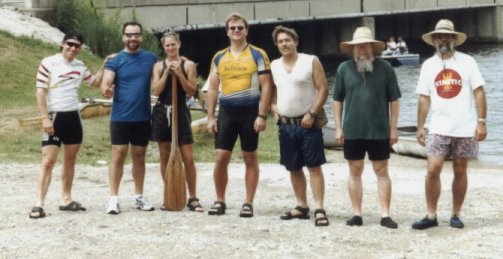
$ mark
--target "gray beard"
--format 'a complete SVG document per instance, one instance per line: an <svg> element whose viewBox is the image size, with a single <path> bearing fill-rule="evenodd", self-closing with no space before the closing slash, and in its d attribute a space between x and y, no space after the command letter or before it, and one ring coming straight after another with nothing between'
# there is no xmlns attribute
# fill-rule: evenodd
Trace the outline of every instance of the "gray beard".
<svg viewBox="0 0 503 259"><path fill-rule="evenodd" d="M441 55L447 54L449 53L453 53L454 51L454 42L455 41L451 42L447 45L441 45L437 44L435 45L437 53Z"/></svg>
<svg viewBox="0 0 503 259"><path fill-rule="evenodd" d="M361 73L368 72L373 72L373 64L374 58L368 59L359 58L355 58L356 65L357 71Z"/></svg>

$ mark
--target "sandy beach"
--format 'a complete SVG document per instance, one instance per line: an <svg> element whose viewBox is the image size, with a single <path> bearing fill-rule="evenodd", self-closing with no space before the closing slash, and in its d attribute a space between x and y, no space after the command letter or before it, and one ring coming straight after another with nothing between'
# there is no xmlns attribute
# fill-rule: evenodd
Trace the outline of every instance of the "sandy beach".
<svg viewBox="0 0 503 259"><path fill-rule="evenodd" d="M144 195L157 207L154 212L142 212L130 208L130 202L133 192L133 184L129 166L127 166L120 191L121 214L114 216L103 213L108 197L107 166L78 166L74 186L74 198L88 208L85 212L64 212L56 210L60 204L60 185L59 166L56 168L46 201L47 218L36 220L29 219L28 213L35 201L35 190L38 164L0 164L0 169L3 173L0 183L2 194L2 220L0 224L0 258L110 258L114 257L135 258L215 258L219 257L228 258L303 258L307 256L321 258L501 258L503 250L500 244L503 240L503 177L500 166L483 165L475 160L469 172L469 188L462 217L466 225L465 229L452 229L448 224L451 206L451 187L452 172L450 161L446 164L442 178L443 190L439 205L439 227L423 231L412 230L410 225L425 215L424 187L424 174L425 160L393 155L390 164L390 173L393 183L392 216L400 225L396 230L385 229L379 225L380 218L376 192L376 181L370 165L366 164L364 175L364 227L347 227L344 221L351 216L349 199L347 193L347 166L339 151L326 151L329 162L323 166L326 182L325 206L330 222L329 227L315 227L313 217L309 220L281 221L278 216L296 204L287 171L277 164L260 164L261 177L254 204L256 216L250 219L239 218L238 214L244 198L243 164L231 164L227 194L227 213L222 216L209 216L206 212L215 198L212 176L212 163L198 163L198 195L205 209L205 213L197 213L186 210L179 212L167 212L159 210L162 200L162 185L157 164L148 164ZM308 188L311 205L313 199Z"/></svg>

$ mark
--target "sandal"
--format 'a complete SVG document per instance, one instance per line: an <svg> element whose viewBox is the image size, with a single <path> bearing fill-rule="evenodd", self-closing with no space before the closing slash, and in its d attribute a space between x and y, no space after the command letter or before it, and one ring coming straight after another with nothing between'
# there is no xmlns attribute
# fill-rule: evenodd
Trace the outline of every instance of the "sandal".
<svg viewBox="0 0 503 259"><path fill-rule="evenodd" d="M328 226L329 224L328 217L327 219L326 213L324 209L316 209L314 212L315 222L315 226ZM324 216L321 217L318 217L316 216L320 214Z"/></svg>
<svg viewBox="0 0 503 259"><path fill-rule="evenodd" d="M46 215L42 207L34 207L31 209L31 213L29 214L29 218L33 219L44 218Z"/></svg>
<svg viewBox="0 0 503 259"><path fill-rule="evenodd" d="M68 204L63 206L59 206L59 210L64 211L84 211L87 209L83 207L82 206L79 202L73 201Z"/></svg>
<svg viewBox="0 0 503 259"><path fill-rule="evenodd" d="M221 201L215 201L213 206L212 206L208 212L209 215L221 215L225 214L226 206L225 202Z"/></svg>
<svg viewBox="0 0 503 259"><path fill-rule="evenodd" d="M240 213L240 217L249 218L254 216L253 209L253 208L252 204L248 203L244 203L242 206L241 212Z"/></svg>
<svg viewBox="0 0 503 259"><path fill-rule="evenodd" d="M310 219L309 212L309 207L304 208L300 206L298 206L291 210L286 212L282 215L279 217L283 220L288 220L296 218L299 219ZM300 214L292 214L292 210L293 211L295 210L300 212Z"/></svg>
<svg viewBox="0 0 503 259"><path fill-rule="evenodd" d="M187 202L187 209L188 207L190 211L201 212L203 212L203 208L199 202L199 199L194 197L195 198L189 198Z"/></svg>

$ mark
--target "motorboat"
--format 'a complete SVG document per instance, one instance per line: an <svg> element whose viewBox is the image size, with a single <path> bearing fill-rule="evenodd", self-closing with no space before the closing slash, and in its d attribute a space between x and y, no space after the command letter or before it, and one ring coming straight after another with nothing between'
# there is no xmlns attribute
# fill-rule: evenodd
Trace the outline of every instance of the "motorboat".
<svg viewBox="0 0 503 259"><path fill-rule="evenodd" d="M380 56L379 57L390 62L392 66L413 65L419 65L420 63L420 56L419 54L411 53L405 52L407 53L403 53L396 51L398 52L388 53L384 53Z"/></svg>

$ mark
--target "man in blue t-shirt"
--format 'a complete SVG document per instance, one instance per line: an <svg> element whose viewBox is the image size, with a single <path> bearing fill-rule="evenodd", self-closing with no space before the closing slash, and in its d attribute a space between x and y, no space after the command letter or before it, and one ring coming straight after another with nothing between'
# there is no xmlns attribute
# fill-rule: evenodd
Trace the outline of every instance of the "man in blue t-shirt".
<svg viewBox="0 0 503 259"><path fill-rule="evenodd" d="M127 22L123 25L122 38L125 48L106 63L101 88L102 95L107 98L113 97L113 102L110 126L112 149L112 160L109 167L110 191L111 195L106 214L116 214L120 212L118 200L118 191L123 172L124 163L128 152L129 144L131 144L132 158L132 171L135 182L135 197L132 204L134 208L145 211L151 211L155 209L148 204L143 196L143 185L145 173L145 154L150 135L150 85L153 66L157 60L156 55L140 48L142 41L142 25L136 22Z"/></svg>

